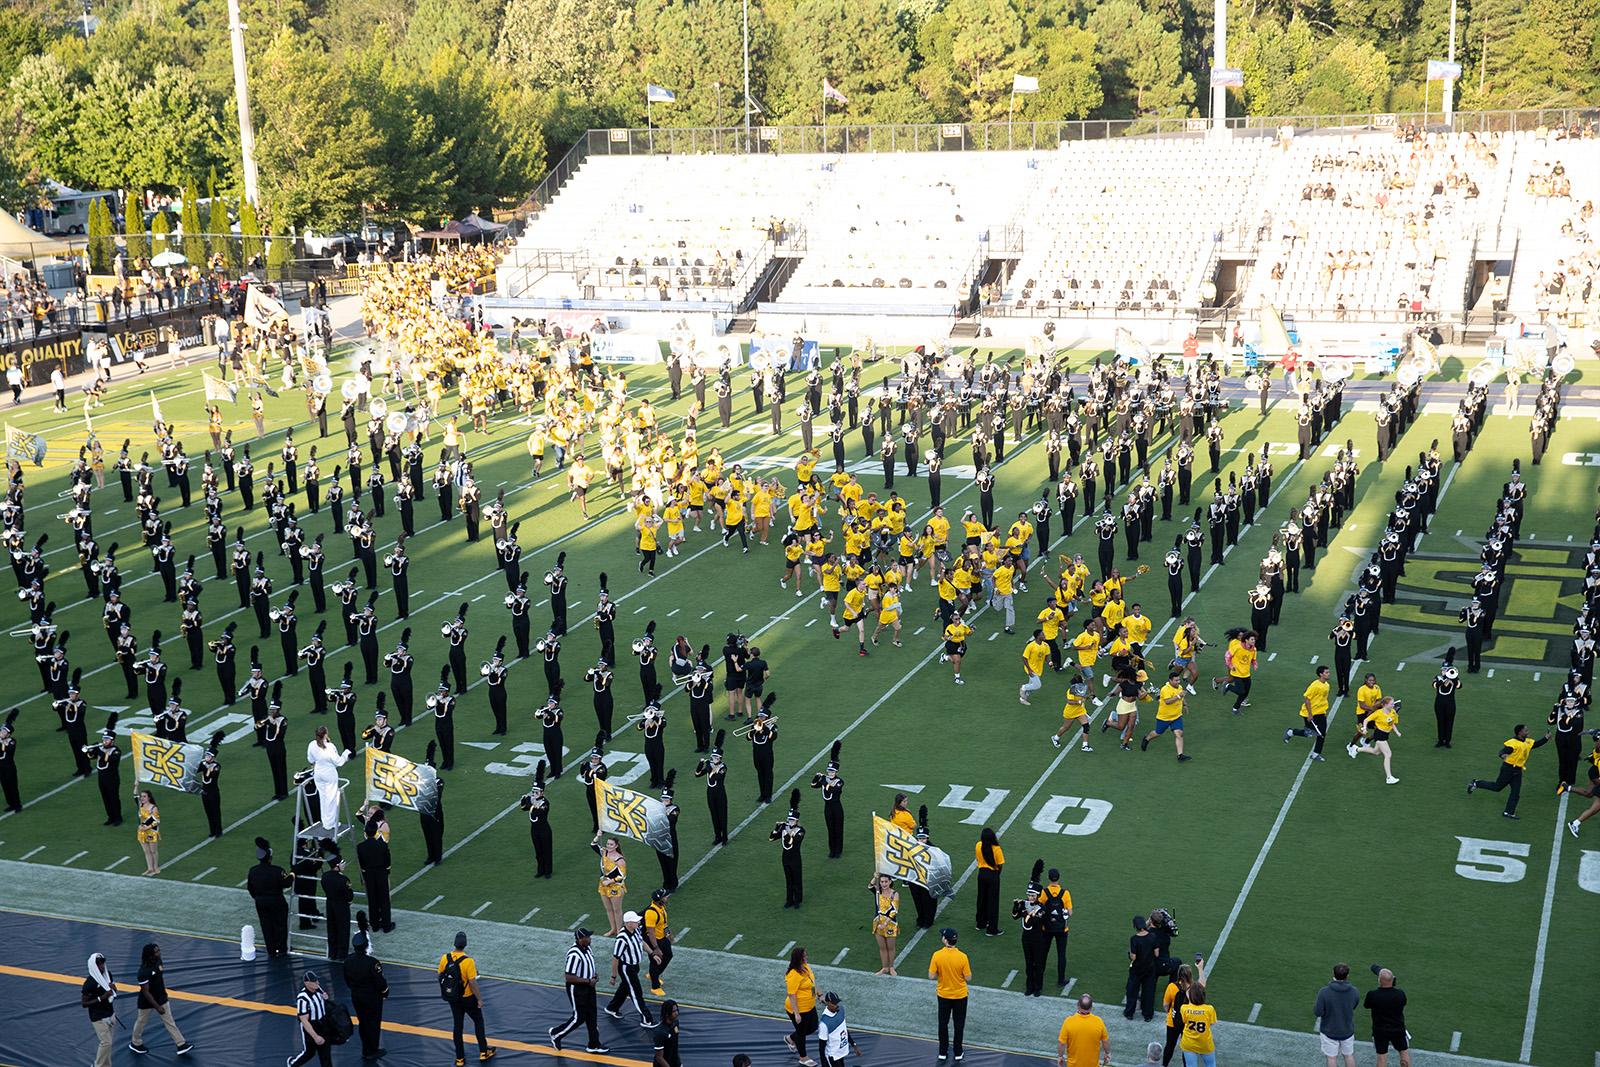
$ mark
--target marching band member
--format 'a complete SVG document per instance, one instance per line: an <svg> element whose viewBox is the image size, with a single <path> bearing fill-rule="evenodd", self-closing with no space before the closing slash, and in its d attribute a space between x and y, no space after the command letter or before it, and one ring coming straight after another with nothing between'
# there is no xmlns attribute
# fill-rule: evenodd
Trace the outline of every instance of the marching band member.
<svg viewBox="0 0 1600 1067"><path fill-rule="evenodd" d="M384 663L390 673L390 692L394 698L402 726L412 725L413 701L412 671L415 661L407 649L412 629L408 627L402 630L401 637L394 650L384 657Z"/></svg>
<svg viewBox="0 0 1600 1067"><path fill-rule="evenodd" d="M559 636L551 629L534 647L541 654L548 692L552 694L557 693L563 684L559 660L559 656L561 644Z"/></svg>
<svg viewBox="0 0 1600 1067"><path fill-rule="evenodd" d="M281 696L282 682L273 683L272 697L266 708L265 718L260 725L258 743L265 748L273 779L273 800L282 800L288 796L288 778L286 760L286 730L287 722L282 713Z"/></svg>
<svg viewBox="0 0 1600 1067"><path fill-rule="evenodd" d="M1454 666L1455 646L1450 646L1445 653L1443 665L1433 681L1435 693L1434 708L1436 718L1437 738L1435 747L1451 748L1456 710L1456 693L1461 687L1460 671Z"/></svg>
<svg viewBox="0 0 1600 1067"><path fill-rule="evenodd" d="M0 795L4 796L6 811L13 813L20 812L23 807L20 795L16 755L15 724L21 710L13 708L0 723Z"/></svg>
<svg viewBox="0 0 1600 1067"><path fill-rule="evenodd" d="M157 738L182 743L187 742L186 727L189 712L181 706L182 678L174 680L172 692L162 713L157 716L155 722L155 731Z"/></svg>
<svg viewBox="0 0 1600 1067"><path fill-rule="evenodd" d="M480 666L480 675L487 682L489 705L495 721L494 735L503 736L507 731L507 695L506 682L509 668L505 664L504 649L507 639L503 634L498 640L490 660Z"/></svg>
<svg viewBox="0 0 1600 1067"><path fill-rule="evenodd" d="M160 649L161 632L158 630L153 632L146 659L138 664L139 672L146 685L147 701L152 715L158 715L165 707L167 696L165 679L168 671L167 665L162 661Z"/></svg>
<svg viewBox="0 0 1600 1067"><path fill-rule="evenodd" d="M839 773L842 739L836 739L832 745L826 769L813 776L811 787L822 791L825 821L828 837L828 858L839 858L842 854L844 843L844 813L842 803L843 780Z"/></svg>
<svg viewBox="0 0 1600 1067"><path fill-rule="evenodd" d="M218 760L218 750L226 735L224 730L217 730L210 737L199 768L200 795L203 809L207 819L209 838L219 838L224 834L220 808L220 779L221 769Z"/></svg>
<svg viewBox="0 0 1600 1067"><path fill-rule="evenodd" d="M743 729L752 748L752 754L757 780L759 802L764 805L772 802L774 758L774 745L778 731L776 721L769 710L777 698L776 692L766 695L756 712L754 721Z"/></svg>
<svg viewBox="0 0 1600 1067"><path fill-rule="evenodd" d="M79 690L80 670L75 670L65 698L53 703L54 710L60 715L75 762L75 776L87 778L92 772L87 726L87 704L81 698Z"/></svg>
<svg viewBox="0 0 1600 1067"><path fill-rule="evenodd" d="M558 637L565 636L567 629L567 591L568 580L564 572L565 552L559 552L555 567L545 574L543 581L550 591L550 603L552 618L549 630Z"/></svg>
<svg viewBox="0 0 1600 1067"><path fill-rule="evenodd" d="M658 851L657 856L661 869L663 889L667 892L675 892L678 886L678 859L680 855L677 826L681 811L674 801L676 769L669 769L663 781L660 798L666 812L671 846L671 853Z"/></svg>
<svg viewBox="0 0 1600 1067"><path fill-rule="evenodd" d="M120 771L121 752L117 746L115 729L118 718L118 713L110 713L98 745L94 746L90 754L93 758L101 798L107 817L103 825L116 826L122 823L122 801Z"/></svg>
<svg viewBox="0 0 1600 1067"><path fill-rule="evenodd" d="M553 873L552 858L552 835L549 820L549 802L546 794L545 783L547 762L541 758L536 765L532 788L519 800L519 806L528 814L530 837L534 849L536 868L534 878L551 878Z"/></svg>
<svg viewBox="0 0 1600 1067"><path fill-rule="evenodd" d="M262 743L262 733L264 722L267 716L268 682L264 675L263 669L258 657L258 646L252 646L250 650L251 659L249 676L238 692L239 697L249 696L252 718L256 734L256 740L253 747L260 747Z"/></svg>
<svg viewBox="0 0 1600 1067"><path fill-rule="evenodd" d="M530 620L529 616L530 602L526 592L528 574L525 570L519 574L518 581L514 589L504 600L505 607L511 612L513 632L518 648L518 657L525 659L530 655Z"/></svg>
<svg viewBox="0 0 1600 1067"><path fill-rule="evenodd" d="M441 670L438 688L425 702L428 709L432 712L435 740L443 752L443 770L453 769L454 734L453 713L457 698L450 692L450 667L444 666Z"/></svg>
<svg viewBox="0 0 1600 1067"><path fill-rule="evenodd" d="M458 609L456 617L442 628L442 635L448 639L448 669L455 677L455 695L462 695L467 691L466 674L465 645L469 632L466 622L466 616L470 608L470 602L463 601ZM447 770L452 762L447 752L446 758Z"/></svg>
<svg viewBox="0 0 1600 1067"><path fill-rule="evenodd" d="M373 722L361 735L369 746L383 752L390 752L396 735L396 730L389 725L389 719L386 704L388 695L380 692L376 696Z"/></svg>
<svg viewBox="0 0 1600 1067"><path fill-rule="evenodd" d="M443 861L442 841L445 825L444 791L446 782L440 777L436 783L435 803L431 811L419 811L419 829L425 845L425 863L436 866ZM429 740L424 761L431 767L437 766L435 761L437 742Z"/></svg>
<svg viewBox="0 0 1600 1067"><path fill-rule="evenodd" d="M799 820L800 789L792 789L790 797L788 814L784 820L776 824L768 838L780 842L780 856L785 884L785 908L799 908L803 901L803 875L801 849L805 831Z"/></svg>
<svg viewBox="0 0 1600 1067"><path fill-rule="evenodd" d="M604 747L609 738L603 731L598 733L588 758L580 764L577 773L580 784L584 787L586 799L591 813L592 831L598 833L597 798L594 783L598 780L606 780L609 776L608 769L603 759ZM557 776L560 769L558 761L552 765L552 777ZM607 936L614 936L615 929Z"/></svg>
<svg viewBox="0 0 1600 1067"><path fill-rule="evenodd" d="M230 622L219 637L211 641L208 646L214 660L218 682L226 705L231 707L239 697L236 687L236 663L237 649L234 642L234 634L238 624Z"/></svg>
<svg viewBox="0 0 1600 1067"><path fill-rule="evenodd" d="M338 688L327 691L327 696L332 702L336 725L342 746L353 751L358 747L355 717L356 693L352 682L353 664L348 662L344 666L341 682Z"/></svg>
<svg viewBox="0 0 1600 1067"><path fill-rule="evenodd" d="M653 700L646 704L634 726L644 734L644 752L650 772L649 788L660 788L664 781L665 745L664 732L666 724L666 715L658 702Z"/></svg>
<svg viewBox="0 0 1600 1067"><path fill-rule="evenodd" d="M698 761L694 776L705 778L707 787L707 804L713 831L713 846L727 844L727 803L726 778L727 768L722 754L726 735L724 730L718 729L707 757Z"/></svg>
<svg viewBox="0 0 1600 1067"><path fill-rule="evenodd" d="M696 660L688 676L685 688L689 701L689 711L695 739L695 753L706 753L711 745L712 703L714 696L714 672L709 661L710 645L706 644L701 647Z"/></svg>

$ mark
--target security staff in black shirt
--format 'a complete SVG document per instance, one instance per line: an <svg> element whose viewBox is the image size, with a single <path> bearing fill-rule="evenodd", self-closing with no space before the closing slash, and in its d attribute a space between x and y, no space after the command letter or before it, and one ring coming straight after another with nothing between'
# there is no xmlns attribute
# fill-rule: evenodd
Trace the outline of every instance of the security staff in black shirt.
<svg viewBox="0 0 1600 1067"><path fill-rule="evenodd" d="M380 1046L384 1001L388 994L388 984L380 963L370 952L367 912L356 913L358 929L351 942L352 952L343 958L343 972L346 985L349 990L361 1041L363 1059L374 1059L383 1055L385 1050Z"/></svg>

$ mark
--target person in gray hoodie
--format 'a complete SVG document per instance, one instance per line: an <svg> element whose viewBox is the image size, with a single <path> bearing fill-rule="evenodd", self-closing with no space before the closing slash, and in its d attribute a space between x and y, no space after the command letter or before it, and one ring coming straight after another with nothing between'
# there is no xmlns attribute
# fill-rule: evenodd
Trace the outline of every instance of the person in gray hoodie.
<svg viewBox="0 0 1600 1067"><path fill-rule="evenodd" d="M1339 1067L1339 1057L1343 1056L1343 1067L1356 1067L1354 1052L1354 1014L1360 1002L1360 994L1348 980L1350 971L1348 965L1341 963L1333 967L1333 980L1318 991L1313 1012L1317 1018L1322 1052L1326 1059L1326 1067Z"/></svg>

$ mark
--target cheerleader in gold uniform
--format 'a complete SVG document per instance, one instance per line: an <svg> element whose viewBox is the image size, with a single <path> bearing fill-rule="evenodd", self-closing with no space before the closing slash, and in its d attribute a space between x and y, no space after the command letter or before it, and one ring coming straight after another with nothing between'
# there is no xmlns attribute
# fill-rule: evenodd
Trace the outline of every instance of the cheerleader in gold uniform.
<svg viewBox="0 0 1600 1067"><path fill-rule="evenodd" d="M598 890L610 927L606 936L615 937L621 929L626 889L627 863L615 838L607 837L602 845L598 835L590 845L599 857L601 874L598 884Z"/></svg>
<svg viewBox="0 0 1600 1067"><path fill-rule="evenodd" d="M881 966L874 974L896 976L894 965L898 924L899 892L895 890L893 881L887 874L878 874L869 886L875 902L875 912L871 927L878 948Z"/></svg>
<svg viewBox="0 0 1600 1067"><path fill-rule="evenodd" d="M139 794L138 809L137 839L145 856L147 867L145 875L159 875L160 813L150 790L141 790Z"/></svg>

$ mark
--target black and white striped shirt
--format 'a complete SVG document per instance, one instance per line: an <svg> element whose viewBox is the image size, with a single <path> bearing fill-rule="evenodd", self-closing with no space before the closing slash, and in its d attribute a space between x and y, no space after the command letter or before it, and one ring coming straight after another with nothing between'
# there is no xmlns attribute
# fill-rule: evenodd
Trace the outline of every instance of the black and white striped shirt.
<svg viewBox="0 0 1600 1067"><path fill-rule="evenodd" d="M296 996L296 1009L298 1015L307 1017L313 1024L321 1022L325 1014L326 996L320 989L314 992L303 989Z"/></svg>
<svg viewBox="0 0 1600 1067"><path fill-rule="evenodd" d="M595 962L591 950L574 945L567 952L564 967L564 973L569 976L577 978L586 982L594 980L596 976Z"/></svg>
<svg viewBox="0 0 1600 1067"><path fill-rule="evenodd" d="M638 966L641 962L644 953L641 936L637 930L631 932L625 929L616 936L613 948L613 956L625 966Z"/></svg>

